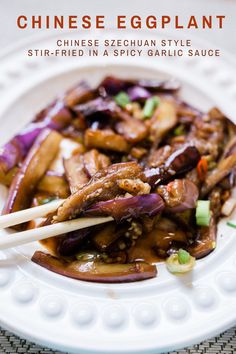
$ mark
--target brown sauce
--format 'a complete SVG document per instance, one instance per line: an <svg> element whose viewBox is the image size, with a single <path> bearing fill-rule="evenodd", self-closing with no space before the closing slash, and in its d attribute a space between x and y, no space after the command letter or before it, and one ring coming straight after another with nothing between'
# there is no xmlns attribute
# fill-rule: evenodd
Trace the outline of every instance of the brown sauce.
<svg viewBox="0 0 236 354"><path fill-rule="evenodd" d="M149 233L140 237L137 242L136 245L131 248L128 252L128 261L132 262L137 261L145 261L149 263L155 263L164 260L158 255L157 250L167 251L170 247L173 241L186 242L186 236L184 232L180 230L176 230L173 232L164 231L156 228Z"/></svg>
<svg viewBox="0 0 236 354"><path fill-rule="evenodd" d="M167 256L160 257L160 249L163 254L171 247L173 240L182 243L186 243L186 236L184 232L180 230L177 230L173 232L164 231L159 229L153 229L149 234L143 235L137 240L136 244L127 251L127 262L143 261L149 263L155 263L163 261ZM41 245L47 249L52 255L57 255L57 251L58 243L60 236L54 237L43 240L40 241ZM34 228L33 221L29 228Z"/></svg>
<svg viewBox="0 0 236 354"><path fill-rule="evenodd" d="M167 219L168 227L164 226L164 229L158 228L158 224L151 232L141 235L134 246L127 250L127 262L144 261L150 263L156 263L164 260L165 256L160 257L160 250L164 255L171 246L173 241L176 241L182 243L187 243L186 234L182 230L178 229L175 224L169 224L172 222ZM116 224L114 223L110 223L106 225L105 224L103 229L96 233L95 230L94 241L95 248L99 251L105 251L106 247L102 247L103 242L107 246L116 239L114 236ZM61 236L46 239L40 241L41 245L47 249L52 255L57 255L58 242ZM49 196L38 192L33 201L33 206L39 205L39 200ZM39 226L43 219L38 219L28 223L27 229L31 229ZM162 227L163 223L164 219L162 219Z"/></svg>

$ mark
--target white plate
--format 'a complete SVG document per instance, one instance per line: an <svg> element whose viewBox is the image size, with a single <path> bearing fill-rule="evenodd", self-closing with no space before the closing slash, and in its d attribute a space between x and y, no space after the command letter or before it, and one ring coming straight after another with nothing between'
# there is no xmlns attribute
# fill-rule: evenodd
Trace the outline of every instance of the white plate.
<svg viewBox="0 0 236 354"><path fill-rule="evenodd" d="M171 350L199 342L228 328L236 323L236 232L221 222L219 228L218 243L216 251L203 260L198 261L193 274L177 277L170 275L163 264L158 265L158 278L136 283L107 285L87 283L65 278L50 272L30 262L33 252L41 247L36 243L0 253L0 324L23 337L46 346L75 353L157 353ZM180 79L183 86L182 95L187 101L205 110L216 104L233 119L236 101L236 83L234 62L227 56L220 58L200 59L176 58L156 59L152 58L118 59L111 58L49 59L42 58L30 59L24 56L25 49L31 47L50 47L56 42L54 36L25 43L14 50L9 51L0 58L0 94L1 100L0 111L1 125L0 134L1 144L31 119L32 115L47 104L53 97L72 84L84 78L95 85L104 75L109 73L126 77L144 77L149 78L174 76ZM0 202L3 203L6 190L1 188ZM111 32L99 35L113 37L117 34ZM195 41L195 44L206 48L206 44ZM135 37L137 34L127 32L127 37ZM68 33L59 37L69 38ZM145 36L138 34L138 38Z"/></svg>

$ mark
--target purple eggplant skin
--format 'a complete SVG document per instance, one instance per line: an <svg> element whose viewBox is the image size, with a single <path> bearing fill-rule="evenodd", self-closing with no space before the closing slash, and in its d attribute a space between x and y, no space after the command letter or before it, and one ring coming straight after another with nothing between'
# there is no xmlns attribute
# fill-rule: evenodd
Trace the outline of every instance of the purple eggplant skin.
<svg viewBox="0 0 236 354"><path fill-rule="evenodd" d="M36 117L36 120L26 126L20 133L15 136L7 143L0 149L0 173L6 174L9 170L16 166L18 163L22 161L27 154L33 143L43 129L47 128L58 131L62 130L66 126L71 122L72 116L71 112L67 109L62 101L56 101L49 109L44 111Z"/></svg>
<svg viewBox="0 0 236 354"><path fill-rule="evenodd" d="M86 118L94 114L98 114L98 113L111 116L117 112L118 107L115 102L109 99L104 99L100 97L97 98L86 103L77 105L73 107L73 111L77 113L81 114Z"/></svg>
<svg viewBox="0 0 236 354"><path fill-rule="evenodd" d="M149 168L144 170L144 173L147 179L147 182L153 187L160 185L161 183L165 183L177 177L178 176L191 170L196 166L199 161L201 157L199 152L196 147L191 145L187 145L177 150L169 156L164 165L156 168Z"/></svg>
<svg viewBox="0 0 236 354"><path fill-rule="evenodd" d="M108 76L101 82L98 88L100 95L105 96L109 95L112 96L117 94L121 91L125 91L132 85L125 80L116 77L110 76Z"/></svg>
<svg viewBox="0 0 236 354"><path fill-rule="evenodd" d="M221 181L219 182L219 186L225 190L233 188L236 184L236 167L234 167L230 173ZM229 142L226 147L222 156L221 159L224 159L230 156L231 155L236 153L236 136L233 136L233 137ZM233 127L232 128L233 130Z"/></svg>
<svg viewBox="0 0 236 354"><path fill-rule="evenodd" d="M131 101L142 101L147 99L151 97L151 93L149 91L142 87L138 86L132 86L134 87L130 87L127 91L127 93Z"/></svg>
<svg viewBox="0 0 236 354"><path fill-rule="evenodd" d="M56 131L48 129L44 129L37 138L28 153L17 173L14 177L11 184L6 202L3 209L2 214L7 214L29 208L31 204L37 186L42 177L44 176L48 168L56 156L58 152L61 139L61 135Z"/></svg>
<svg viewBox="0 0 236 354"><path fill-rule="evenodd" d="M236 166L236 153L233 153L219 162L216 168L209 173L204 181L201 191L201 196L204 197L220 182L231 173L235 170Z"/></svg>
<svg viewBox="0 0 236 354"><path fill-rule="evenodd" d="M91 89L91 88L86 81L80 81L79 83L67 91L63 97L64 104L68 107L73 108L74 105L78 104L83 103L94 98L96 95L95 91Z"/></svg>
<svg viewBox="0 0 236 354"><path fill-rule="evenodd" d="M111 216L118 222L124 221L126 219L131 217L134 218L138 218L141 216L146 215L152 217L158 214L164 209L165 205L161 197L157 194L153 193L154 194L146 194L128 198L119 198L102 202L99 202L95 204L85 212L85 215L98 216L107 215Z"/></svg>
<svg viewBox="0 0 236 354"><path fill-rule="evenodd" d="M92 228L87 228L79 230L74 231L66 234L64 238L62 238L57 248L57 251L60 256L65 256L63 257L71 256L75 254L79 251L84 240L89 237L93 232L94 234L94 227Z"/></svg>
<svg viewBox="0 0 236 354"><path fill-rule="evenodd" d="M178 91L180 87L180 83L175 80L166 80L162 81L158 80L147 80L141 79L137 80L116 78L118 77L107 76L101 83L98 88L99 93L103 96L112 96L117 94L121 91L127 91L130 87L137 86L153 92L165 92L169 93Z"/></svg>
<svg viewBox="0 0 236 354"><path fill-rule="evenodd" d="M217 225L214 216L211 216L210 225L208 226L199 226L197 232L197 237L193 244L189 246L187 250L191 255L197 259L200 259L205 257L209 254L214 250L216 246L217 230Z"/></svg>
<svg viewBox="0 0 236 354"><path fill-rule="evenodd" d="M86 262L77 261L71 262L67 262L37 250L32 257L33 262L47 269L60 275L79 280L103 283L118 283L139 281L156 277L157 273L157 269L156 266L143 262L138 262L123 264L119 264L115 263L111 264L107 264L99 262L90 261Z"/></svg>
<svg viewBox="0 0 236 354"><path fill-rule="evenodd" d="M142 140L146 137L148 133L148 129L146 125L141 121L133 118L126 112L121 109L114 101L109 98L104 99L100 97L95 99L84 104L78 105L73 108L76 113L81 115L86 118L86 124L94 130L104 129L109 123L110 119L115 121L115 129L120 135L124 136L127 142L136 143ZM92 123L97 122L94 124Z"/></svg>
<svg viewBox="0 0 236 354"><path fill-rule="evenodd" d="M198 199L199 193L197 186L191 181L187 179L176 179L166 185L160 186L157 188L157 192L162 196L164 200L166 205L165 210L166 212L175 213L179 213L196 207L196 203Z"/></svg>

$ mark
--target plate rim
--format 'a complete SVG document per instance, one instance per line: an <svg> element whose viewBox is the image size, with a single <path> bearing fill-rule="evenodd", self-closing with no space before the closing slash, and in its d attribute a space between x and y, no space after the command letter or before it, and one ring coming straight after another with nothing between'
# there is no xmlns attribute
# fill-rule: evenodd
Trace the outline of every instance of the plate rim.
<svg viewBox="0 0 236 354"><path fill-rule="evenodd" d="M177 341L174 345L174 349L180 348L187 345L191 345L203 340L202 339L210 338L208 337L216 335L229 327L230 326L236 324L236 316L234 320L230 318L227 322L225 319L223 326L222 323L220 328L215 328L218 326L214 325L214 330L212 330L210 335L206 334L204 338L200 335L196 335L195 339L189 339L188 342L184 342L187 344L181 344ZM24 332L19 331L16 326L12 325L11 324L6 322L4 323L3 324L0 317L0 322L2 326L25 338L31 341L45 345L55 349L58 349L53 341L49 342L48 339L44 341L43 337L31 335L29 335ZM78 346L76 349L71 348L72 352L74 352L74 350L78 350L82 353L91 353L91 350L82 348L78 349ZM146 350L145 349L145 353L152 353L157 352L156 346L152 347L154 348L150 348ZM129 350L129 353L144 353L143 349L141 349L137 351L137 347L134 351ZM107 353L111 352L110 349L104 350L104 348L101 350L96 350L96 353L100 352ZM120 353L124 351L115 351L113 350L114 353ZM171 348L167 347L163 350L168 350ZM64 350L68 350L65 348L61 349ZM45 35L46 39L49 37ZM27 44L28 42L28 38L27 38ZM170 346L173 347L173 345ZM35 40L35 35L34 38ZM138 62L137 65L138 67ZM79 70L79 65L78 68Z"/></svg>

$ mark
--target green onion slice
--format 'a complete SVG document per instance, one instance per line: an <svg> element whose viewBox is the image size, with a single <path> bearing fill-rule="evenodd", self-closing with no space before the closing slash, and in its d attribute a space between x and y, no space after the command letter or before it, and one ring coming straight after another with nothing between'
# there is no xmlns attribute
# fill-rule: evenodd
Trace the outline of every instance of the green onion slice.
<svg viewBox="0 0 236 354"><path fill-rule="evenodd" d="M174 129L173 134L176 136L180 136L185 134L185 129L183 125L180 125L178 126Z"/></svg>
<svg viewBox="0 0 236 354"><path fill-rule="evenodd" d="M199 200L197 201L196 216L196 221L197 225L202 226L209 226L211 216L210 211L210 201L206 200Z"/></svg>
<svg viewBox="0 0 236 354"><path fill-rule="evenodd" d="M190 255L186 250L180 249L179 248L178 255L178 260L180 264L184 264L188 263L190 259Z"/></svg>
<svg viewBox="0 0 236 354"><path fill-rule="evenodd" d="M178 254L173 254L167 258L166 263L166 264L168 271L174 274L186 273L190 271L194 268L195 264L195 258L189 255L188 252L183 250L179 250ZM181 263L180 260L181 257L181 261L183 261L186 263ZM187 259L187 254L188 256L188 262ZM184 253L183 252L183 251L187 253L186 254Z"/></svg>
<svg viewBox="0 0 236 354"><path fill-rule="evenodd" d="M159 104L160 100L157 96L154 96L146 100L143 110L144 119L145 118L151 118L155 110Z"/></svg>
<svg viewBox="0 0 236 354"><path fill-rule="evenodd" d="M227 224L229 226L233 228L236 228L236 222L232 221L228 221Z"/></svg>
<svg viewBox="0 0 236 354"><path fill-rule="evenodd" d="M202 226L209 226L210 222L210 215L209 217L203 218L197 218L196 221L197 225Z"/></svg>
<svg viewBox="0 0 236 354"><path fill-rule="evenodd" d="M123 91L119 92L114 98L115 101L120 107L125 108L125 107L129 102L130 104L130 100L128 95Z"/></svg>

